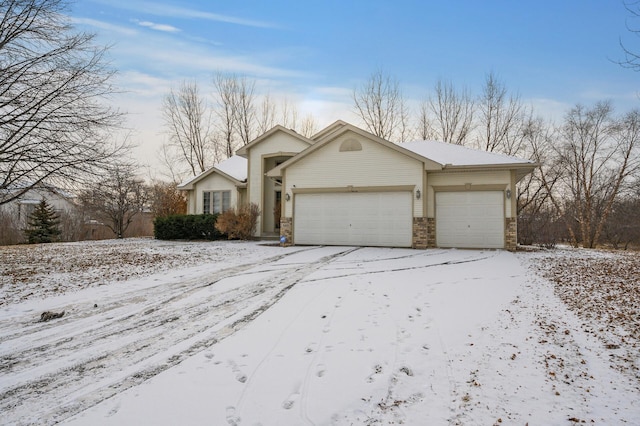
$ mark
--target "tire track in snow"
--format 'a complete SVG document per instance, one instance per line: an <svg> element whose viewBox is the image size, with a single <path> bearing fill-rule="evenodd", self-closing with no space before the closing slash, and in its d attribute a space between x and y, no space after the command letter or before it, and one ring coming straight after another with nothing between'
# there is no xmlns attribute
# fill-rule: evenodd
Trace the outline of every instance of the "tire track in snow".
<svg viewBox="0 0 640 426"><path fill-rule="evenodd" d="M288 326L283 329L278 338L262 359L258 362L256 366L249 375L244 387L235 405L227 407L227 423L234 426L239 425L240 419L239 415L241 412L247 393L251 391L252 379L265 363L271 356L284 336L295 321L305 310L308 305L313 302L313 298L303 305ZM301 281L309 282L315 280L308 280L304 278L336 260L361 249L360 247L333 247L341 251L324 257L314 262L309 263L298 269L287 279L291 282L287 289ZM286 409L290 409L294 405L296 398L285 401ZM306 418L306 408L301 419L309 424L313 424L310 419Z"/></svg>
<svg viewBox="0 0 640 426"><path fill-rule="evenodd" d="M278 265L278 261L302 252L298 251L269 258L261 262L235 266L187 281L177 281L123 294L119 293L100 308L91 310L71 305L70 314L60 321L18 328L18 332L7 332L12 324L3 324L0 329L3 333L1 354L0 411L9 415L13 424L56 423L132 386L142 382L226 337L260 314L278 300L319 262L321 267L324 258L315 263ZM322 249L314 247L302 251ZM24 324L31 321L20 319Z"/></svg>
<svg viewBox="0 0 640 426"><path fill-rule="evenodd" d="M391 273L405 271L417 270L440 266L446 266L472 263L485 260L490 259L498 255L499 251L497 251L491 255L478 257L472 256L460 260L452 261L447 261L422 265L418 265L409 267L395 268L384 268L378 271L357 271L353 273L347 273L339 275L335 275L308 280L308 282L331 280L338 278L344 278L354 276L361 276L375 274ZM398 258L383 258L370 261L371 262L381 262ZM354 267L355 268L336 268L336 270L353 269L358 269ZM409 257L416 257L417 255L413 256L406 256ZM425 257L430 255L426 254Z"/></svg>

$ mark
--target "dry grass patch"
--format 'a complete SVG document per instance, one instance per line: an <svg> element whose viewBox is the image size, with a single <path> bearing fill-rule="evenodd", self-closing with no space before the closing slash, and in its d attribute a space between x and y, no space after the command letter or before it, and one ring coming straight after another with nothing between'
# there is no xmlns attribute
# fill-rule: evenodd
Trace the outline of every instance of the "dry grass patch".
<svg viewBox="0 0 640 426"><path fill-rule="evenodd" d="M556 293L571 310L582 320L585 331L594 334L602 340L604 348L609 351L613 366L619 369L631 371L640 381L640 252L618 252L594 250L557 250L541 254L536 265L544 277L554 283Z"/></svg>

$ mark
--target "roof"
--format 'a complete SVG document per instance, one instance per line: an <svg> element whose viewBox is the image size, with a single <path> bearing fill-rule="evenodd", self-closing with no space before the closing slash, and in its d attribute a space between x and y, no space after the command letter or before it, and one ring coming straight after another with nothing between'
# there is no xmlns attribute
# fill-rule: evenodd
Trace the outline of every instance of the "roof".
<svg viewBox="0 0 640 426"><path fill-rule="evenodd" d="M420 155L443 165L460 166L501 165L512 165L516 164L533 165L532 161L519 158L470 148L463 146L445 142L437 141L416 141L412 142L401 143L401 146Z"/></svg>
<svg viewBox="0 0 640 426"><path fill-rule="evenodd" d="M282 170L287 168L301 159L319 149L324 145L347 131L355 132L390 148L423 162L426 170L432 171L458 169L479 169L492 168L516 170L517 180L525 176L539 165L526 159L469 148L459 145L437 141L419 141L396 144L378 137L348 123L339 121L328 127L332 130L326 133L323 129L315 138L317 142L287 161L268 172L267 176L274 177L282 175Z"/></svg>
<svg viewBox="0 0 640 426"><path fill-rule="evenodd" d="M237 155L235 155L217 164L214 168L230 176L239 181L246 181L247 177L247 159Z"/></svg>
<svg viewBox="0 0 640 426"><path fill-rule="evenodd" d="M178 189L186 190L193 189L193 184L205 178L213 173L217 173L233 181L238 186L243 186L246 184L247 176L247 159L237 155L234 155L196 176L187 180L179 185L178 184Z"/></svg>

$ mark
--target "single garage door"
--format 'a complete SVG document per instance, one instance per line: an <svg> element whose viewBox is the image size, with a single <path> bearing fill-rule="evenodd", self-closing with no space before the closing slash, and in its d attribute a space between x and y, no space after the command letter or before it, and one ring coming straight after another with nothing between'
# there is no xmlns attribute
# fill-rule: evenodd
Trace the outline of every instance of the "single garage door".
<svg viewBox="0 0 640 426"><path fill-rule="evenodd" d="M467 191L463 192L437 192L435 200L436 204L436 244L440 247L475 248L504 248L504 203L502 191Z"/></svg>
<svg viewBox="0 0 640 426"><path fill-rule="evenodd" d="M379 246L412 247L412 192L366 192L297 194L295 198L294 213L294 244L330 245Z"/></svg>

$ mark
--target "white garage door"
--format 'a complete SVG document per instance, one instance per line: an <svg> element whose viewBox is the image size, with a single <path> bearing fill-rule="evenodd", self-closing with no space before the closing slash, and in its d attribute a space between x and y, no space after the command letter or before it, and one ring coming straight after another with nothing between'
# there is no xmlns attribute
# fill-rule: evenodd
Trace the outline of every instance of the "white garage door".
<svg viewBox="0 0 640 426"><path fill-rule="evenodd" d="M439 247L478 248L504 248L504 225L505 227L503 193L499 191L469 191L465 192L436 192L436 242Z"/></svg>
<svg viewBox="0 0 640 426"><path fill-rule="evenodd" d="M412 192L392 192L332 193L299 194L295 195L294 218L294 244L376 246L411 247L412 243Z"/></svg>

